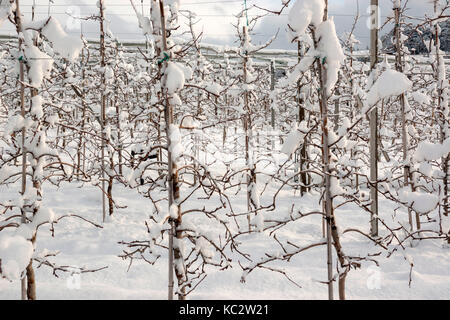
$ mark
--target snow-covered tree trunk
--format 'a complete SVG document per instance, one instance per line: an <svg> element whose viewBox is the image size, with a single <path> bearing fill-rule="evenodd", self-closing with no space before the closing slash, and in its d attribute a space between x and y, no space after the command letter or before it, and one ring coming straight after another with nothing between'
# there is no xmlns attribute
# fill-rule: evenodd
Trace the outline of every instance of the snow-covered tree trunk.
<svg viewBox="0 0 450 320"><path fill-rule="evenodd" d="M330 156L328 130L328 97L325 89L326 77L326 72L324 72L324 67L320 61L317 61L321 88L320 107L322 138L322 162L323 168L324 190L324 203L326 227L327 249L328 284L328 296L329 300L334 300L333 285L333 266L332 262L333 258L332 251L332 245L331 222L333 207L331 191L331 184Z"/></svg>
<svg viewBox="0 0 450 320"><path fill-rule="evenodd" d="M434 23L434 51L436 66L436 76L438 96L438 102L437 109L439 114L440 136L441 145L450 136L449 127L449 122L448 89L448 82L446 78L446 73L445 64L440 47L441 43L440 38L440 26L436 20ZM442 204L445 216L449 216L449 169L449 156L447 155L442 158L442 172L444 173L443 182L443 204ZM438 13L438 6L439 0L434 0L434 10L436 16Z"/></svg>
<svg viewBox="0 0 450 320"><path fill-rule="evenodd" d="M106 88L105 69L106 64L105 61L105 36L104 23L105 19L104 14L104 4L105 0L99 0L98 2L100 17L99 15L100 23L100 64L102 69L100 85L101 97L100 115L101 137L101 171L102 193L102 219L105 223L106 215L106 183L105 172L106 168L105 153L106 137L105 133L106 121L106 99L105 92Z"/></svg>
<svg viewBox="0 0 450 320"><path fill-rule="evenodd" d="M369 114L370 138L370 184L371 206L371 219L370 223L372 236L378 236L378 108L375 107ZM378 34L379 27L378 14L379 7L378 0L371 0L371 11L372 9L371 18L370 51L370 66L373 83L374 83L377 77L378 49L378 43L379 39Z"/></svg>
<svg viewBox="0 0 450 320"><path fill-rule="evenodd" d="M331 191L331 181L330 158L329 140L328 111L327 74L324 64L326 61L326 56L322 61L318 58L317 64L320 87L319 99L321 123L322 143L322 162L323 170L324 192L324 203L326 227L327 249L328 288L328 296L329 300L334 300L333 283L333 270L332 239L332 226L331 222L333 213L333 203ZM318 48L318 40L315 31L313 31L314 48ZM324 9L324 14L323 21L327 20L327 16ZM324 7L327 8L327 0Z"/></svg>
<svg viewBox="0 0 450 320"><path fill-rule="evenodd" d="M411 178L409 147L409 141L408 137L406 115L407 117L406 102L406 97L404 93L399 96L401 109L402 143L403 164L404 186L407 187L411 186L411 191L414 191L414 182ZM396 71L403 73L403 48L401 38L402 37L400 16L401 14L401 0L394 2L395 25L394 31L396 42L395 41L396 53ZM411 208L408 208L408 214L411 231L413 230L412 212ZM416 226L419 231L420 228L420 216L416 211Z"/></svg>
<svg viewBox="0 0 450 320"><path fill-rule="evenodd" d="M19 35L20 69L20 90L21 112L21 116L25 119L26 114L25 109L25 73L24 62L27 57L25 57L24 48L24 30L22 22L19 0L16 0L15 19L16 29ZM26 270L26 276L22 280L21 284L22 294L22 299L36 300L36 284L33 266L32 264L33 260L31 258ZM22 143L22 188L21 193L24 198L27 188L27 157L28 151L26 147L26 126L24 125L22 129L22 135L21 139ZM38 199L42 197L40 181L36 179L35 171L39 161L39 159L32 159L38 161L33 161L31 167L33 175L32 176L32 183L33 187L36 191ZM33 217L36 215L40 205L36 202L31 205ZM27 217L25 209L22 206L22 224L27 223ZM37 94L37 90L31 87L31 98L35 97ZM34 245L36 240L35 234L31 239L32 244ZM27 65L28 72L31 65ZM33 151L29 155L34 156ZM32 109L34 102L32 98Z"/></svg>
<svg viewBox="0 0 450 320"><path fill-rule="evenodd" d="M77 157L77 164L75 172L79 181L80 177L85 170L86 155L85 153L86 145L84 135L86 120L86 115L87 109L85 97L86 97L85 78L85 73L86 69L84 65L85 61L85 54L84 56L85 49L83 48L81 55L81 61L80 65L82 69L81 72L82 86L81 90L75 90L75 87L73 87L76 93L81 99L81 107L82 105L80 128L78 140ZM84 35L81 35L82 40Z"/></svg>
<svg viewBox="0 0 450 320"><path fill-rule="evenodd" d="M298 153L298 161L300 176L300 193L302 197L309 190L306 186L308 183L308 176L306 172L308 161L307 154L307 139L306 136ZM306 120L306 112L304 104L305 104L305 96L302 90L303 86L300 79L297 83L297 97L299 112L299 124ZM300 41L298 41L298 46L297 51L299 63L300 63L303 56L304 55L302 45Z"/></svg>
<svg viewBox="0 0 450 320"><path fill-rule="evenodd" d="M152 19L152 23L153 27L152 30L152 34L157 40L161 35L161 26L159 22L158 24L157 18L160 14L159 5L159 0L151 0L150 15ZM162 131L161 126L162 122L161 115L158 113L156 117L157 127L157 140L160 144L162 140ZM161 45L160 43L154 46L155 51L154 53L156 58L159 58L161 55ZM157 156L158 154L158 160L162 162L162 149L158 149ZM161 79L161 64L158 64L158 78ZM160 93L158 91L158 98L161 99Z"/></svg>
<svg viewBox="0 0 450 320"><path fill-rule="evenodd" d="M15 14L14 19L15 17L16 30L19 37L18 42L19 52L23 58L19 59L20 67L19 75L20 83L20 94L21 116L25 119L25 87L23 50L23 39L20 35L24 32L22 25L21 17L20 4L19 0L15 0L16 7ZM22 163L21 182L21 193L23 197L26 190L26 186L27 178L26 180L27 162L27 152L25 147L25 143L26 129L24 125L21 132ZM27 300L27 280L26 275L21 281L21 294L22 300ZM21 211L22 219L22 223L26 223L26 214L22 207ZM12 4L14 0L10 0Z"/></svg>
<svg viewBox="0 0 450 320"><path fill-rule="evenodd" d="M257 204L255 203L254 194L256 194L256 179L254 159L254 145L253 136L252 113L252 107L249 100L249 86L250 84L248 72L249 54L249 43L248 26L243 26L243 44L242 42L243 49L243 74L244 96L244 106L243 121L245 136L245 159L248 172L247 173L247 208L249 212L247 217L249 230L251 230L251 212L253 208L257 209Z"/></svg>
<svg viewBox="0 0 450 320"><path fill-rule="evenodd" d="M440 38L441 32L440 27L437 21L434 21L434 49L431 53L435 55L435 67L437 86L438 98L437 108L440 130L440 143L443 144L446 140L450 138L449 119L450 114L449 103L449 85L446 76L446 70L445 63L442 52L440 48L441 44ZM442 202L441 206L443 207L444 215L449 217L449 185L450 165L449 167L450 156L447 154L442 157L441 169L444 175L443 178L443 187ZM438 8L439 0L434 0L434 11L436 17L438 14ZM450 244L450 238L446 241Z"/></svg>
<svg viewBox="0 0 450 320"><path fill-rule="evenodd" d="M340 69L345 57L336 34L334 21L327 16L328 1L320 0L314 0L313 3L305 0L297 0L289 14L289 26L295 39L299 39L304 36L307 28L311 31L313 45L306 54L304 59L297 66L290 78L296 81L301 73L305 72L315 64L319 87L318 94L320 113L320 119L321 149L322 153L321 162L323 217L324 215L327 246L328 296L331 301L334 297L333 288L334 277L333 272L333 258L332 251L333 245L339 262L338 268L339 272L339 299L345 299L345 280L351 264L347 259L343 251L333 209L333 201L339 181L337 181L335 165L331 162L329 116L328 101L337 83ZM303 16L309 19L304 21L297 16Z"/></svg>
<svg viewBox="0 0 450 320"><path fill-rule="evenodd" d="M180 229L182 221L182 216L180 207L178 203L180 195L180 188L178 180L178 170L176 161L174 161L176 157L173 153L179 141L174 141L175 128L179 129L174 124L174 111L171 102L174 92L169 89L170 81L175 80L171 77L178 77L178 74L172 75L170 74L168 58L164 62L163 72L165 79L162 84L163 92L165 99L165 105L164 114L166 125L166 134L168 142L168 166L169 204L169 210L171 217L170 221L171 227L169 250L169 255L173 255L173 265L169 258L169 300L171 300L170 291L171 282L170 278L174 267L178 283L178 300L185 300L185 288L184 284L187 280L186 268L182 252L183 231ZM162 40L162 53L170 56L168 49L167 41L166 18L163 0L159 0Z"/></svg>
<svg viewBox="0 0 450 320"><path fill-rule="evenodd" d="M334 21L328 21L328 1L325 0L323 22L319 27L319 40L315 31L313 37L316 49L323 50L322 55L317 61L320 85L321 89L319 100L321 117L322 137L322 159L324 186L324 194L327 238L328 246L333 245L335 249L340 266L338 286L339 299L346 300L345 290L346 277L350 267L349 263L346 260L342 247L334 213L332 187L332 179L338 179L333 177L332 166L330 162L331 158L329 133L328 114L328 100L330 97L330 92L337 82L340 65L343 59L343 55L342 50L338 41L334 25ZM329 299L333 299L333 292L332 282L334 278L332 274L331 249L328 249L329 297ZM334 180L333 184L338 183Z"/></svg>
<svg viewBox="0 0 450 320"><path fill-rule="evenodd" d="M331 181L330 152L328 114L328 102L329 94L328 75L325 63L327 63L327 57L325 52L323 52L324 57L319 57L316 61L320 87L319 97L322 144L322 161L323 189L324 195L323 199L324 205L323 205L325 216L325 227L327 243L327 261L328 283L328 300L334 300L333 279L333 253L332 255L333 237L332 225L333 217L333 199L331 191ZM317 34L317 28L312 28L312 32L314 44L314 48L318 50L320 45L320 41L326 41ZM323 21L327 21L327 16L324 9ZM327 8L327 2L324 3L324 8Z"/></svg>
<svg viewBox="0 0 450 320"><path fill-rule="evenodd" d="M22 297L31 300L36 300L36 281L33 267L34 253L38 228L42 224L53 221L53 214L50 214L48 209L44 210L41 207L43 196L42 182L54 174L52 164L59 163L64 176L67 176L64 166L57 152L49 148L46 141L47 131L50 126L49 115L45 114L43 108L44 98L39 95L39 90L42 86L43 80L49 77L53 66L53 59L41 50L39 38L41 34L53 45L53 51L70 58L78 56L78 43L69 41L74 39L64 39L67 35L63 31L58 21L51 17L44 21L28 23L23 23L20 8L20 2L16 0L9 3L9 14L14 16L14 23L18 33L19 51L17 56L19 61L20 99L21 110L20 115L21 122L16 130L11 131L11 136L15 136L16 132L21 131L21 142L18 147L22 156L22 184L20 200L16 206L21 210L21 223L16 227L21 229L23 240L31 245L31 249L24 258L21 253L17 253L20 259L28 264L24 267L26 281L22 281ZM25 86L30 88L30 104L29 112L25 110ZM56 158L55 163L47 164L47 158ZM68 53L66 45L70 42L72 50ZM10 159L1 164L8 167ZM27 157L30 161L28 166Z"/></svg>

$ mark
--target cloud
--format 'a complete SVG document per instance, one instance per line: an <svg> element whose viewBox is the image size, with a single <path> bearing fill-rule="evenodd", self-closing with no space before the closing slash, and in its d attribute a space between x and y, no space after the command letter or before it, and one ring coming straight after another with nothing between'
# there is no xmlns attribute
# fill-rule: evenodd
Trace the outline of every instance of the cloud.
<svg viewBox="0 0 450 320"><path fill-rule="evenodd" d="M329 15L334 17L337 32L340 37L346 32L349 32L352 28L358 9L360 17L356 25L354 34L361 43L359 48L364 49L369 45L370 33L367 24L370 0L342 0L338 1L329 1ZM280 29L279 38L273 43L272 48L295 49L295 46L289 43L286 30L287 20L286 16L271 16L263 18L254 31L262 35L254 39L263 42L270 38L270 34L275 33L277 29ZM407 14L413 16L422 17L426 14L431 14L433 9L432 4L422 0L409 0L407 8ZM392 14L392 2L387 0L380 0L380 11L383 21ZM385 29L381 31L381 35L390 31L393 25L387 25ZM269 9L276 10L282 7L280 4L277 8L273 1ZM254 1L267 4L268 1ZM418 20L413 20L412 23L418 23ZM287 8L285 13L289 12Z"/></svg>
<svg viewBox="0 0 450 320"><path fill-rule="evenodd" d="M231 2L226 4L203 0L204 4L195 4L199 0L188 0L182 1L181 10L191 10L197 14L200 21L196 24L195 29L197 33L204 31L203 41L216 44L232 45L236 39L236 30L231 23L236 24L237 18L233 17L243 9L243 4L239 2ZM365 48L369 41L369 31L366 26L367 10L371 0L338 0L329 2L330 6L329 11L334 17L337 31L340 36L351 29L356 11L358 1L361 17L356 27L355 35L361 42L361 47ZM126 0L117 1L108 2L106 14L107 19L111 21L111 30L120 40L143 39L142 33L139 29L137 21L133 10ZM271 15L263 18L257 23L252 37L255 44L264 43L279 30L278 37L271 46L272 48L295 49L295 45L288 42L286 29L287 21L286 15L278 16ZM422 17L426 13L430 14L433 9L432 3L422 0L408 0L408 15ZM65 12L70 7L74 8L72 0L57 0L55 5L51 7L51 12L63 25L67 25L69 17ZM282 1L266 0L248 0L250 16L264 12L251 6L256 5L272 10L280 10ZM94 0L77 0L76 4L82 4L79 8L82 15L89 15L96 14L98 10ZM83 30L88 38L98 38L98 22L92 21L83 21ZM48 0L36 0L36 19L42 19L47 17L48 7ZM383 19L392 14L391 1L380 0L381 15ZM26 19L31 19L31 10L32 0L22 0L21 5ZM15 34L14 26L5 23L0 31L3 34ZM188 30L187 19L180 19L181 25L180 31ZM79 33L79 30L68 29L72 33ZM388 26L383 33L390 30L392 26ZM136 0L136 4L140 9L140 1ZM144 9L148 11L148 4ZM284 13L288 13L288 7Z"/></svg>

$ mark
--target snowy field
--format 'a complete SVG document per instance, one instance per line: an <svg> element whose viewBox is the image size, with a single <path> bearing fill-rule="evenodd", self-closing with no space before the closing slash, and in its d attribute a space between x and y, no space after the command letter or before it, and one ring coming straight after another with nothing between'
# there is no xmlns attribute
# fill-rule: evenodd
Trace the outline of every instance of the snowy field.
<svg viewBox="0 0 450 320"><path fill-rule="evenodd" d="M142 221L147 218L146 199L138 197L135 192L116 186L116 200L128 208L118 210L102 230L77 219L64 219L55 226L55 238L51 237L49 227L44 228L38 233L37 252L47 249L62 252L53 260L60 265L83 266L93 269L108 266L106 270L70 277L64 273L58 273L59 279L54 276L47 266L36 269L37 299L167 299L167 256L161 257L153 267L143 261L135 261L128 272L129 263L118 257L124 247L117 243L123 240L147 237L147 232ZM363 263L362 269L350 271L347 281L347 299L450 299L450 248L443 248L443 240L426 240L407 248L407 254L414 263L411 286L409 288L410 266L401 249L387 260L385 252L377 258L381 268L377 268L371 263ZM208 276L188 298L193 299L327 299L327 286L317 281L326 281L326 246L320 246L298 255L287 264L278 263L301 288L296 286L279 273L258 269L251 273L244 284L239 281L243 271L235 261L232 268L224 271L211 270ZM76 184L62 186L59 190L53 187L45 189L44 205L52 208L57 215L72 212L101 223L101 196L97 189L90 187L79 188ZM314 239L320 239L322 234L320 218L314 217L279 231L279 238L286 237L299 244L310 242ZM360 226L361 230L368 229L368 216L359 210L351 207L345 207L336 211L337 218L343 229L347 225ZM342 236L343 245L348 254L356 255L360 252L380 252L378 248L358 235L349 233ZM284 191L278 210L290 210L286 203L294 203L301 208L314 209L315 197L300 197L292 191ZM264 246L267 241L266 234L255 234L247 237L245 246L255 257L267 250ZM0 299L20 299L20 282L0 280ZM1 201L13 194L14 190L1 186ZM379 212L392 212L393 208L388 201L383 201ZM238 198L241 202L246 203L244 198ZM388 219L388 213L383 216Z"/></svg>

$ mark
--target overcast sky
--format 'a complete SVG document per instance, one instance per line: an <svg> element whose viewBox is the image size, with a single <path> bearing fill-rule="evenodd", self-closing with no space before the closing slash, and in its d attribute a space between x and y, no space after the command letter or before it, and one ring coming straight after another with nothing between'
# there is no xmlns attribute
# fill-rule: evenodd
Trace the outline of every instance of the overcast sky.
<svg viewBox="0 0 450 320"><path fill-rule="evenodd" d="M231 25L237 21L236 15L243 9L243 0L181 0L181 10L191 10L197 14L199 21L196 27L197 32L203 31L203 42L217 44L232 45L236 38L236 29ZM361 41L361 48L366 48L369 37L369 30L366 26L367 12L370 0L329 0L329 15L334 17L337 30L339 35L351 29L358 8L357 4L359 1L359 11L361 16L354 35ZM111 29L115 36L121 40L136 39L144 39L138 27L134 12L128 0L105 0L107 5L107 17L111 22ZM252 39L256 44L264 42L279 30L279 35L276 41L272 44L271 48L294 49L293 45L287 40L286 29L288 8L281 16L270 15L259 20L253 31ZM80 34L79 25L70 19L66 12L70 12L75 15L79 14L83 16L95 14L97 10L96 4L97 0L53 0L50 10L51 14L58 18L67 31ZM422 17L426 13L431 13L433 7L429 0L408 0L408 15ZM255 5L273 10L279 10L281 6L281 0L247 0L250 18L263 12L253 7ZM48 16L48 0L35 0L36 6L36 19L42 19ZM83 22L83 31L88 38L98 37L98 25L93 22ZM392 0L380 0L382 22L392 11ZM22 11L27 18L31 19L31 6L34 0L21 0ZM4 23L1 27L0 33L4 34L15 32L10 23ZM143 0L144 11L148 13L150 0ZM137 7L141 9L141 0L133 0ZM182 28L185 28L185 21L182 19Z"/></svg>

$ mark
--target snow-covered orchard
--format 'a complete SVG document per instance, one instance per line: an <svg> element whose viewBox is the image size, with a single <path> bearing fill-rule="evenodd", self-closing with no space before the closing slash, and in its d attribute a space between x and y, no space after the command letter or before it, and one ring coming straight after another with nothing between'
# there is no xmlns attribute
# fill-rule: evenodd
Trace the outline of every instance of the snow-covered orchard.
<svg viewBox="0 0 450 320"><path fill-rule="evenodd" d="M376 7L372 7L369 51L358 50L354 29L361 16L356 15L352 30L339 35L327 0L280 0L276 11L252 1L231 19L238 40L234 46L205 44L195 25L201 19L180 0L145 0L148 10L140 9L144 1L127 0L144 40L123 44L114 34L107 18L108 0L98 0L93 15L72 18L97 23L99 38L68 33L56 15L43 18L23 13L22 0L0 0L0 28L11 23L17 33L0 41L0 299L424 299L450 299L450 275L449 156L450 152L448 54L440 49L440 24L449 18L450 0L433 0L429 5L435 14L413 19L408 16L408 0L391 1L391 13L379 22ZM253 30L263 17L287 15L286 31L298 50L270 49L278 34L263 43L252 40ZM429 54L415 55L405 45L407 30L431 30L431 38L422 37ZM382 29L393 25L392 49L383 48L380 39Z"/></svg>

